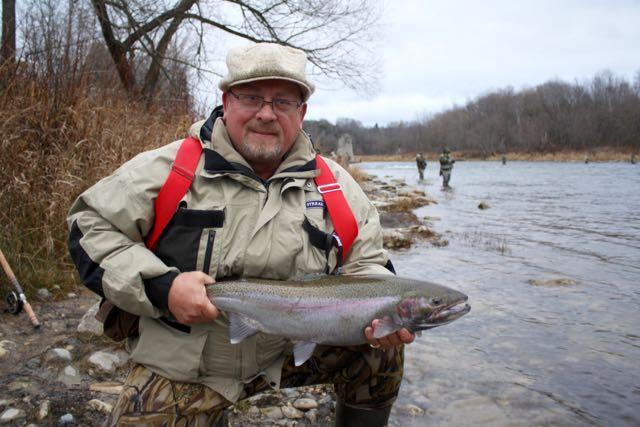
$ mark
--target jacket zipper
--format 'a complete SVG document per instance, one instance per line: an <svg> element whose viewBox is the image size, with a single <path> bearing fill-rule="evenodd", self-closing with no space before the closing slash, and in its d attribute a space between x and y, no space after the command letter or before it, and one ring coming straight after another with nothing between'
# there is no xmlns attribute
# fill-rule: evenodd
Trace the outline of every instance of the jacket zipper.
<svg viewBox="0 0 640 427"><path fill-rule="evenodd" d="M210 270L210 265L213 248L215 237L215 231L211 229L208 233L207 242L204 259L203 268L203 272L208 275Z"/></svg>

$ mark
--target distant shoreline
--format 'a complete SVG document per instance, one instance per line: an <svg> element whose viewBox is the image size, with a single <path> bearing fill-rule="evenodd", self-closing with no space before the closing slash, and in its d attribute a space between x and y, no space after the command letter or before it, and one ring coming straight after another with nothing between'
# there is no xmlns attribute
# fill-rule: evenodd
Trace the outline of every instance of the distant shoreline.
<svg viewBox="0 0 640 427"><path fill-rule="evenodd" d="M548 161L571 162L584 162L586 158L591 162L606 162L611 161L630 162L632 152L605 148L589 151L567 151L543 153L526 153L514 152L505 154L507 161ZM391 161L415 161L415 153L407 154L389 155L356 155L357 159L362 162ZM457 160L470 160L501 161L503 154L495 154L484 157L474 153L456 152L452 152L453 158ZM440 153L423 153L428 161L437 161ZM640 165L640 154L636 154L635 159Z"/></svg>

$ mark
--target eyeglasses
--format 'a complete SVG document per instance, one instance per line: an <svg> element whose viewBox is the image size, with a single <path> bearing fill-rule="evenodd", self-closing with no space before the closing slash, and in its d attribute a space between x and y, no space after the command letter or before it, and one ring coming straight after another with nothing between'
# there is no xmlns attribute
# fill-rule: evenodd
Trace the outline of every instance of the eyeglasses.
<svg viewBox="0 0 640 427"><path fill-rule="evenodd" d="M271 101L266 101L264 97L258 95L244 94L236 94L231 91L228 92L237 99L241 107L248 111L257 112L263 108L264 104L270 104L275 113L288 114L298 109L304 102L285 99L276 98Z"/></svg>

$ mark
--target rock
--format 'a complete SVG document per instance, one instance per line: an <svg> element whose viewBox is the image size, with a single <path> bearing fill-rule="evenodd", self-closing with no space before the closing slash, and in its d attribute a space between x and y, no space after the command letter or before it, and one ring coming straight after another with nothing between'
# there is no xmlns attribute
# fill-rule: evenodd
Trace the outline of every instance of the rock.
<svg viewBox="0 0 640 427"><path fill-rule="evenodd" d="M68 365L62 371L58 376L57 380L67 385L67 386L81 384L82 379L78 371L74 366Z"/></svg>
<svg viewBox="0 0 640 427"><path fill-rule="evenodd" d="M281 410L284 416L290 419L299 419L304 417L304 413L300 410L288 405L282 407Z"/></svg>
<svg viewBox="0 0 640 427"><path fill-rule="evenodd" d="M2 347L0 347L0 359L6 357L9 353L10 352Z"/></svg>
<svg viewBox="0 0 640 427"><path fill-rule="evenodd" d="M281 393L288 398L294 398L299 396L300 394L296 389L290 388L286 388L280 390Z"/></svg>
<svg viewBox="0 0 640 427"><path fill-rule="evenodd" d="M260 414L260 409L255 406L251 406L246 412L247 415L253 418L255 418L259 416Z"/></svg>
<svg viewBox="0 0 640 427"><path fill-rule="evenodd" d="M317 422L318 413L317 409L311 409L304 414L305 418L313 425L315 425Z"/></svg>
<svg viewBox="0 0 640 427"><path fill-rule="evenodd" d="M478 204L477 208L482 210L490 208L490 205L487 203L483 201L482 201Z"/></svg>
<svg viewBox="0 0 640 427"><path fill-rule="evenodd" d="M391 230L383 229L383 243L385 248L394 249L407 248L411 246L411 239L406 237L405 235L400 232L396 230Z"/></svg>
<svg viewBox="0 0 640 427"><path fill-rule="evenodd" d="M40 359L41 358L35 357L33 358L28 360L25 364L26 367L34 370L40 368L42 363Z"/></svg>
<svg viewBox="0 0 640 427"><path fill-rule="evenodd" d="M399 413L415 417L423 415L425 411L421 408L415 405L411 404L407 404L401 406L397 408Z"/></svg>
<svg viewBox="0 0 640 427"><path fill-rule="evenodd" d="M51 293L48 289L43 287L44 288L39 288L36 293L37 298L41 300L42 301L48 301L52 298L52 294Z"/></svg>
<svg viewBox="0 0 640 427"><path fill-rule="evenodd" d="M112 405L109 404L102 401L98 399L93 399L88 402L87 406L92 409L99 412L103 413L105 415L109 415L113 409Z"/></svg>
<svg viewBox="0 0 640 427"><path fill-rule="evenodd" d="M271 407L260 408L260 410L261 414L271 420L278 420L283 418L284 416L282 411L280 407L274 406L269 406Z"/></svg>
<svg viewBox="0 0 640 427"><path fill-rule="evenodd" d="M74 416L72 414L68 413L59 418L59 424L62 425L70 424L75 422Z"/></svg>
<svg viewBox="0 0 640 427"><path fill-rule="evenodd" d="M566 286L575 285L577 281L567 278L559 278L555 279L549 279L545 280L541 279L532 279L527 282L530 284L536 286Z"/></svg>
<svg viewBox="0 0 640 427"><path fill-rule="evenodd" d="M68 362L72 360L72 356L70 352L66 349L62 348L54 348L49 351L45 356L45 362L52 362L59 361Z"/></svg>
<svg viewBox="0 0 640 427"><path fill-rule="evenodd" d="M126 359L123 360L124 357L119 353L123 353L126 355L123 351L116 354L104 351L97 351L90 356L88 360L94 366L103 371L111 373L115 372L116 368L121 366L126 363Z"/></svg>
<svg viewBox="0 0 640 427"><path fill-rule="evenodd" d="M89 386L89 390L102 393L115 395L119 395L122 391L123 385L122 383L112 382L104 382L102 383L94 383Z"/></svg>
<svg viewBox="0 0 640 427"><path fill-rule="evenodd" d="M0 416L0 424L6 424L11 423L26 417L26 413L23 410L14 408L7 408Z"/></svg>
<svg viewBox="0 0 640 427"><path fill-rule="evenodd" d="M17 344L13 341L7 340L4 340L0 341L0 348L2 348L6 350L13 350L17 348Z"/></svg>
<svg viewBox="0 0 640 427"><path fill-rule="evenodd" d="M77 332L81 334L93 335L100 336L103 334L103 324L94 318L99 308L100 301L98 301L91 307L87 311L82 318L77 328Z"/></svg>
<svg viewBox="0 0 640 427"><path fill-rule="evenodd" d="M67 298L72 299L78 298L78 295L75 293L68 293L67 296Z"/></svg>
<svg viewBox="0 0 640 427"><path fill-rule="evenodd" d="M302 399L297 399L293 404L294 407L298 409L305 410L314 409L318 407L318 404L316 400L311 398L300 398Z"/></svg>
<svg viewBox="0 0 640 427"><path fill-rule="evenodd" d="M36 420L41 421L48 416L50 409L50 401L48 400L43 400L38 407L36 414Z"/></svg>

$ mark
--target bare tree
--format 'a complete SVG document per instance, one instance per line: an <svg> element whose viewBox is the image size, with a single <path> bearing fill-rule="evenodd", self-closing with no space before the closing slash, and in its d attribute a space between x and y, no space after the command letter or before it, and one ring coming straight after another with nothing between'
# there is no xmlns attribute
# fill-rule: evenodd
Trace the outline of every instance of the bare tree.
<svg viewBox="0 0 640 427"><path fill-rule="evenodd" d="M167 6L166 2L147 0L91 0L104 39L117 70L121 83L127 92L149 98L154 96L160 76L171 77L166 71L166 61L185 63L200 70L207 45L206 31L215 30L231 36L255 42L273 42L298 48L306 52L317 72L338 79L352 87L369 89L373 85L371 71L374 44L367 38L375 28L378 16L373 0L180 0L172 6ZM197 53L190 59L168 55L169 47L176 37L193 37L197 44ZM144 73L134 68L145 62L148 67ZM149 60L135 62L138 55L146 56Z"/></svg>
<svg viewBox="0 0 640 427"><path fill-rule="evenodd" d="M0 53L0 64L11 63L15 62L16 42L16 0L2 0L2 35Z"/></svg>

